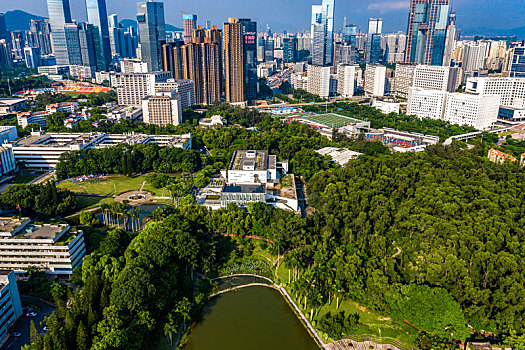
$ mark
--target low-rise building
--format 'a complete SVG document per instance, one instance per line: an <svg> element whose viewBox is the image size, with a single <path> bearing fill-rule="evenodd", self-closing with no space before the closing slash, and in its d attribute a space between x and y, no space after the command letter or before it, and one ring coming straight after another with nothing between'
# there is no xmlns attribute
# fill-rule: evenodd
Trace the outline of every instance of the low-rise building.
<svg viewBox="0 0 525 350"><path fill-rule="evenodd" d="M502 164L506 161L514 162L517 161L515 157L511 155L498 150L494 148L493 148L488 151L488 158L491 162L495 163Z"/></svg>
<svg viewBox="0 0 525 350"><path fill-rule="evenodd" d="M48 105L46 105L46 112L49 114L60 112L74 113L77 108L79 107L79 104L75 102L64 102L60 103L56 103Z"/></svg>
<svg viewBox="0 0 525 350"><path fill-rule="evenodd" d="M292 73L290 76L290 82L292 87L297 90L298 89L306 91L308 87L308 78L306 73L300 72L295 72L297 73Z"/></svg>
<svg viewBox="0 0 525 350"><path fill-rule="evenodd" d="M22 112L17 114L17 118L18 126L19 124L22 128L26 128L29 124L37 124L41 126L43 128L45 128L47 124L47 118L46 118L49 114L49 112L45 111L31 112L27 111L29 112Z"/></svg>
<svg viewBox="0 0 525 350"><path fill-rule="evenodd" d="M65 65L54 65L50 66L40 66L37 68L39 74L50 75L54 75L54 76L58 75L60 76L69 74L69 66Z"/></svg>
<svg viewBox="0 0 525 350"><path fill-rule="evenodd" d="M0 126L0 144L2 144L16 140L17 137L18 139L18 135L16 126Z"/></svg>
<svg viewBox="0 0 525 350"><path fill-rule="evenodd" d="M70 276L74 268L81 265L86 252L83 231L73 231L68 224L32 224L30 218L2 217L0 221L0 269L12 270L18 274L25 274L28 267L35 267L51 275L57 276Z"/></svg>
<svg viewBox="0 0 525 350"><path fill-rule="evenodd" d="M27 99L15 98L3 98L1 99L0 100L0 115L5 115L20 111L26 108L26 105Z"/></svg>
<svg viewBox="0 0 525 350"><path fill-rule="evenodd" d="M11 270L0 270L0 345L4 343L7 338L9 330L17 320L23 313L20 297L14 272Z"/></svg>
<svg viewBox="0 0 525 350"><path fill-rule="evenodd" d="M222 117L221 115L215 115L209 118L203 118L199 120L199 126L205 127L207 128L211 128L215 127L216 128L220 128L224 126L225 122Z"/></svg>
<svg viewBox="0 0 525 350"><path fill-rule="evenodd" d="M371 102L371 106L375 108L380 110L382 113L387 114L394 113L399 114L400 112L401 104L402 103L397 100L392 98L390 98L374 97Z"/></svg>
<svg viewBox="0 0 525 350"><path fill-rule="evenodd" d="M517 124L525 123L525 108L518 108L506 106L500 106L499 109L498 116L498 120L506 123Z"/></svg>
<svg viewBox="0 0 525 350"><path fill-rule="evenodd" d="M357 152L344 148L326 147L315 151L324 156L328 156L332 158L333 162L334 162L344 167L350 160L357 159L362 153Z"/></svg>

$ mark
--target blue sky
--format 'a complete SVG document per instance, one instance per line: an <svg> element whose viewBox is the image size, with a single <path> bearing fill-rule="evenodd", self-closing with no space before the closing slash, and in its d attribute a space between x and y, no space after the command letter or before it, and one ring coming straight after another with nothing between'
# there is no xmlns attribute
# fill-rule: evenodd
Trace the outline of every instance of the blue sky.
<svg viewBox="0 0 525 350"><path fill-rule="evenodd" d="M269 24L274 31L308 29L311 5L322 2L319 0L173 0L165 0L165 10L166 22L181 27L182 15L179 11L186 11L198 14L200 24L209 19L215 24L221 24L229 17L247 17L258 22L260 30ZM458 25L465 28L485 27L499 29L507 29L525 26L525 0L451 0L452 4L458 14ZM336 0L336 27L342 27L343 17L347 16L347 22L356 24L365 30L368 17L380 17L384 19L383 32L391 32L401 30L406 31L407 13L409 0ZM46 0L0 0L0 12L18 9L47 17ZM136 13L136 0L106 0L109 13L117 13L120 19L127 18L134 18ZM73 17L79 20L85 20L85 0L70 0Z"/></svg>

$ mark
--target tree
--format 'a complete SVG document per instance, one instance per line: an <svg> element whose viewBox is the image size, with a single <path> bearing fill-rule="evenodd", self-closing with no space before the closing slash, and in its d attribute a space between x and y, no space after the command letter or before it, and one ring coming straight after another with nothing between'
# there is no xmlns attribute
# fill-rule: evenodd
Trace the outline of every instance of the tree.
<svg viewBox="0 0 525 350"><path fill-rule="evenodd" d="M38 331L33 320L31 320L30 327L30 338L31 350L43 350L43 340Z"/></svg>

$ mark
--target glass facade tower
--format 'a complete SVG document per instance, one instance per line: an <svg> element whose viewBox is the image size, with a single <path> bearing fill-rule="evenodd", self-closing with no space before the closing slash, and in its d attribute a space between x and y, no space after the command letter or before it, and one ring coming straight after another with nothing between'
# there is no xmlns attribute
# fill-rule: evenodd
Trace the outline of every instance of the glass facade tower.
<svg viewBox="0 0 525 350"><path fill-rule="evenodd" d="M162 56L161 49L161 45L166 39L165 30L164 7L162 2L146 1L148 2L139 2L137 5L137 18L141 48L142 61L146 63L149 72L161 71L161 60Z"/></svg>
<svg viewBox="0 0 525 350"><path fill-rule="evenodd" d="M103 59L104 65L101 67L105 70L110 63L112 58L111 51L110 38L108 24L108 18L107 13L106 4L105 0L86 0L87 16L89 23L98 28L100 41L100 45L102 49Z"/></svg>
<svg viewBox="0 0 525 350"><path fill-rule="evenodd" d="M71 23L71 16L69 0L47 0L48 13L52 32L52 38L56 61L58 65L69 65L69 59L68 48L66 40L65 27L66 23Z"/></svg>
<svg viewBox="0 0 525 350"><path fill-rule="evenodd" d="M255 100L257 96L258 87L257 66L257 23L248 18L239 19L239 23L243 24L244 34L244 53L245 75L245 80L246 98L248 101Z"/></svg>
<svg viewBox="0 0 525 350"><path fill-rule="evenodd" d="M368 35L367 39L366 56L366 63L379 63L381 55L381 45L382 23L382 18L370 18L369 21Z"/></svg>
<svg viewBox="0 0 525 350"><path fill-rule="evenodd" d="M334 42L334 8L335 4L334 0L323 0L321 5L313 5L312 8L311 31L311 48L312 64L325 66L333 64Z"/></svg>
<svg viewBox="0 0 525 350"><path fill-rule="evenodd" d="M411 0L407 33L407 43L405 55L405 63L417 63L431 65L442 65L444 56L448 22L449 10L449 0Z"/></svg>

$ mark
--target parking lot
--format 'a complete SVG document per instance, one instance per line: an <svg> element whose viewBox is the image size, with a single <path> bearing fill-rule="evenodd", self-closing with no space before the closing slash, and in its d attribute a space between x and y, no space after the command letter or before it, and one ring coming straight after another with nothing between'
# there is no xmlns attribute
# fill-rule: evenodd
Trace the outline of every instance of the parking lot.
<svg viewBox="0 0 525 350"><path fill-rule="evenodd" d="M17 332L21 333L21 337L15 337L11 335L4 345L0 350L19 350L24 345L30 343L30 324L33 319L37 329L42 335L42 327L40 324L44 319L44 317L48 316L57 309L53 306L36 298L26 296L22 296L21 298L24 311L24 315L20 317L11 334ZM37 315L33 317L25 315L34 311Z"/></svg>

